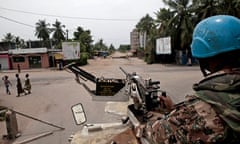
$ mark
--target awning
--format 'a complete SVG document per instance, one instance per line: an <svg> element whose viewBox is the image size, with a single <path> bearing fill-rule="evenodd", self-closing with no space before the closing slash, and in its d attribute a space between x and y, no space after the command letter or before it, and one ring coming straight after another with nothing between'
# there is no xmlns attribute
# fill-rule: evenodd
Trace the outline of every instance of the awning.
<svg viewBox="0 0 240 144"><path fill-rule="evenodd" d="M55 53L54 56L55 59L58 60L63 59L63 54L59 53Z"/></svg>

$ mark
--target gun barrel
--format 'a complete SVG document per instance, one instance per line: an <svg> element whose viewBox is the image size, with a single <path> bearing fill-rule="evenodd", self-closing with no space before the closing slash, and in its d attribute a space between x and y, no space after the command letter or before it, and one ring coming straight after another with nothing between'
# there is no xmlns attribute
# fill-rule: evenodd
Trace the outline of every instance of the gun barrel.
<svg viewBox="0 0 240 144"><path fill-rule="evenodd" d="M80 68L75 64L71 64L65 67L69 69L70 69L73 73L78 74L83 77L93 82L94 83L96 83L96 77L93 75Z"/></svg>
<svg viewBox="0 0 240 144"><path fill-rule="evenodd" d="M129 74L121 67L119 67L124 74L127 75Z"/></svg>

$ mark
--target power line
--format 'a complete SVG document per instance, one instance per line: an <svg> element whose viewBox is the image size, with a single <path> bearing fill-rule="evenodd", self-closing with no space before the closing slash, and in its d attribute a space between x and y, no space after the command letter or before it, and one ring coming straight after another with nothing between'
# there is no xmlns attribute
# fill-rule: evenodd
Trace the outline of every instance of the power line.
<svg viewBox="0 0 240 144"><path fill-rule="evenodd" d="M80 17L64 16L56 15L48 14L38 13L26 11L19 10L6 8L2 7L0 7L0 9L11 11L22 13L36 15L42 16L55 17L63 18L74 19L90 20L94 20L105 21L139 21L136 19L116 19L100 18L94 18L84 17Z"/></svg>
<svg viewBox="0 0 240 144"><path fill-rule="evenodd" d="M17 23L23 25L33 28L36 28L34 26L24 23L11 19L0 15L0 18L2 18L9 21Z"/></svg>
<svg viewBox="0 0 240 144"><path fill-rule="evenodd" d="M34 26L24 23L20 22L16 20L5 17L0 15L0 18L13 22L19 24L23 25L28 27L35 28ZM68 29L68 31L73 31L76 29ZM108 38L107 38L107 40L112 40Z"/></svg>

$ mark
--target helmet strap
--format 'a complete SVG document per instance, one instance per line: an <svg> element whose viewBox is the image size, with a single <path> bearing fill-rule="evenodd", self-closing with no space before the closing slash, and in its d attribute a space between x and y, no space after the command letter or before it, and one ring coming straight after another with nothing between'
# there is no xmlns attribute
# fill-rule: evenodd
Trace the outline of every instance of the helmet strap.
<svg viewBox="0 0 240 144"><path fill-rule="evenodd" d="M200 62L200 69L204 77L205 77L211 74L207 69L205 66L206 66L205 62L204 64Z"/></svg>

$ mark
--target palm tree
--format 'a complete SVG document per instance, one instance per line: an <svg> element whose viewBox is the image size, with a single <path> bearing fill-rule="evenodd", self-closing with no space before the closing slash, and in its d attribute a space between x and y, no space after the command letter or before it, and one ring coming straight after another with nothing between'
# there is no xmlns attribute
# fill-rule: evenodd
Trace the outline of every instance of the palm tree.
<svg viewBox="0 0 240 144"><path fill-rule="evenodd" d="M194 28L197 23L203 19L210 16L220 14L226 14L233 15L239 17L240 17L240 0L231 0L233 1L225 0L163 0L166 5L168 5L169 9L163 8L159 11L155 13L157 17L156 22L158 26L158 36L162 37L163 36L171 36L172 40L172 45L173 49L187 50L190 51L190 46L192 34Z"/></svg>
<svg viewBox="0 0 240 144"><path fill-rule="evenodd" d="M9 33L7 33L2 40L4 42L14 42L14 40L15 36L13 34Z"/></svg>
<svg viewBox="0 0 240 144"><path fill-rule="evenodd" d="M233 5L233 9L235 9L235 14L233 15L239 18L240 18L240 1L238 0L234 0L232 1Z"/></svg>
<svg viewBox="0 0 240 144"><path fill-rule="evenodd" d="M173 47L176 49L180 49L184 50L185 49L189 49L189 48L191 41L192 34L195 23L193 18L191 9L189 9L190 1L192 0L176 0L178 1L172 0L163 0L165 4L167 4L170 8L170 16L174 16L172 18L168 20L167 24L170 26L171 30L171 34L173 41Z"/></svg>
<svg viewBox="0 0 240 144"><path fill-rule="evenodd" d="M83 28L79 26L78 28L77 26L77 31L73 33L74 35L74 40L79 40L80 35L84 32Z"/></svg>
<svg viewBox="0 0 240 144"><path fill-rule="evenodd" d="M44 44L42 44L46 46L47 42L48 42L50 33L51 33L51 29L49 28L50 24L45 22L45 20L39 20L36 24L36 29L35 36L41 40L43 40Z"/></svg>
<svg viewBox="0 0 240 144"><path fill-rule="evenodd" d="M22 39L18 36L17 35L14 39L15 45L16 43L16 48L24 48L25 47L24 40Z"/></svg>
<svg viewBox="0 0 240 144"><path fill-rule="evenodd" d="M154 19L150 16L148 15L150 14L146 14L146 16L142 17L138 23L137 23L136 27L139 32L146 32L148 36L149 32L150 34L151 29L154 25Z"/></svg>
<svg viewBox="0 0 240 144"><path fill-rule="evenodd" d="M55 42L56 40L56 44L59 45L62 40L65 40L65 36L64 38L65 33L63 29L64 27L65 29L65 25L61 25L61 21L60 23L57 19L53 25L52 23L53 29L52 27L53 35L52 37Z"/></svg>
<svg viewBox="0 0 240 144"><path fill-rule="evenodd" d="M239 18L240 18L240 0L230 0L232 1L226 0L220 0L219 2L219 6L220 4L222 14L226 14L235 16Z"/></svg>
<svg viewBox="0 0 240 144"><path fill-rule="evenodd" d="M172 30L173 27L170 22L171 18L173 18L174 15L173 14L170 10L171 9L161 8L159 11L155 12L156 18L155 22L157 26L158 30L158 34L160 37L165 36L170 36L173 32L172 33L173 28Z"/></svg>
<svg viewBox="0 0 240 144"><path fill-rule="evenodd" d="M155 22L153 18L147 14L147 15L140 19L141 20L137 23L136 28L138 31L143 37L143 49L145 56L145 61L148 63L152 63L154 60L154 47L155 47L153 43L154 42L156 38L155 35L156 27ZM137 49L139 50L137 51L141 53L142 50L141 49Z"/></svg>
<svg viewBox="0 0 240 144"><path fill-rule="evenodd" d="M13 34L9 33L7 33L2 40L4 42L6 42L10 44L8 45L12 45L9 43L11 43L16 46L13 48L25 48L25 43L23 39L18 36L14 36Z"/></svg>
<svg viewBox="0 0 240 144"><path fill-rule="evenodd" d="M224 1L220 0L193 0L192 7L195 12L195 13L197 17L198 21L202 21L201 20L214 15L223 13L222 11L223 7L221 7L221 3Z"/></svg>
<svg viewBox="0 0 240 144"><path fill-rule="evenodd" d="M191 4L192 0L163 0L164 3L169 7L168 9L164 8L160 9L161 10L156 13L155 13L157 17L156 22L159 27L158 28L158 37L163 37L170 36L171 38L171 45L173 52L173 56L178 50L190 52L188 54L189 58L191 58L190 47L191 40L192 36L192 34L196 21L196 17L194 17L194 11L196 9L193 9Z"/></svg>
<svg viewBox="0 0 240 144"><path fill-rule="evenodd" d="M235 16L239 18L240 18L240 0L204 0L193 0L192 3L192 9L194 10L194 14L196 14L198 21L199 21L210 16L222 14L231 15Z"/></svg>

